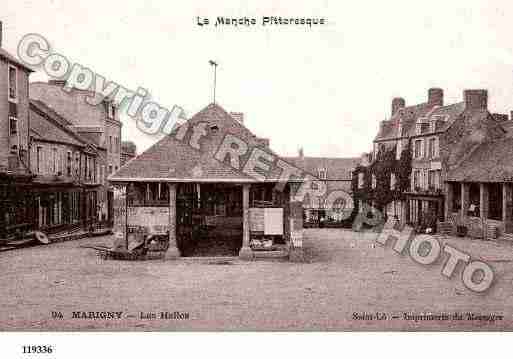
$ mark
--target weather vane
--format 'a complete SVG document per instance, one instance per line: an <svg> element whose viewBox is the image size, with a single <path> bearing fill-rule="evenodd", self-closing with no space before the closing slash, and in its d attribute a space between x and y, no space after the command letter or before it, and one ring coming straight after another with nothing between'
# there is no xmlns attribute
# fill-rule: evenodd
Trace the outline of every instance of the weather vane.
<svg viewBox="0 0 513 359"><path fill-rule="evenodd" d="M213 95L213 102L215 105L216 101L216 76L217 68L218 64L214 61L213 60L209 60L209 64L214 67L214 78Z"/></svg>

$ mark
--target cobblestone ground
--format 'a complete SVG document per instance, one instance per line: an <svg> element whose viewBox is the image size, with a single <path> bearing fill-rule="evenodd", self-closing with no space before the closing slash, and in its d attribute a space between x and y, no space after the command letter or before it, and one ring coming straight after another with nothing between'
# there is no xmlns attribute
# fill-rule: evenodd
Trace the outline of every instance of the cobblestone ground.
<svg viewBox="0 0 513 359"><path fill-rule="evenodd" d="M378 246L371 237L342 229L306 230L306 245L309 262L301 264L275 261L242 262L237 260L195 260L127 262L100 259L92 249L81 249L79 245L109 242L104 237L22 249L0 253L0 286L2 290L2 305L0 309L0 326L2 330L379 330L383 329L408 330L488 330L513 329L513 267L513 248L511 244L452 238L440 239L493 265L496 276L495 284L486 294L477 294L466 289L461 281L461 270L450 279L440 276L443 261L429 266L416 265L407 255L401 257L389 247ZM396 315L402 317L404 313L464 313L498 314L504 316L503 321L457 320L419 322L391 318ZM122 311L122 319L72 319L72 312ZM157 318L162 311L188 313L188 319L140 319L140 313L156 312ZM354 313L386 313L388 320L353 320ZM62 312L63 319L52 318L52 312Z"/></svg>

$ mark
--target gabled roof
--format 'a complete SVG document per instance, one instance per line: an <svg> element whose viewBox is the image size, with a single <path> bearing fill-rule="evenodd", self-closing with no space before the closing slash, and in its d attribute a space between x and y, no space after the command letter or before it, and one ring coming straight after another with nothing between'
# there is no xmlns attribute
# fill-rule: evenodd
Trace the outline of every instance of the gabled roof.
<svg viewBox="0 0 513 359"><path fill-rule="evenodd" d="M158 180L173 182L190 181L205 182L209 181L244 182L258 182L258 180L229 165L229 156L222 162L216 160L214 156L225 137L230 134L245 142L248 146L248 150L245 155L240 158L240 164L244 165L253 149L257 147L272 155L277 157L271 149L264 144L242 124L234 119L222 108L216 104L210 104L180 126L187 129L187 133L182 141L176 138L178 129L173 130L171 134L164 137L154 145L144 152L124 165L108 179L115 182L131 181ZM189 144L194 127L204 122L207 134L199 139L200 149L196 149ZM282 169L271 166L271 173L267 175L267 180L278 179Z"/></svg>
<svg viewBox="0 0 513 359"><path fill-rule="evenodd" d="M327 169L327 180L340 180L349 181L352 177L352 173L361 161L361 158L348 158L326 157L283 157L287 162L300 168L316 177L318 176L318 169Z"/></svg>
<svg viewBox="0 0 513 359"><path fill-rule="evenodd" d="M21 62L15 57L5 50L1 48L0 49L0 58L2 58L11 63L26 70L28 72L34 72L34 70L33 70Z"/></svg>
<svg viewBox="0 0 513 359"><path fill-rule="evenodd" d="M44 141L48 141L60 143L65 143L83 147L88 145L90 141L88 141L69 128L70 122L41 101L30 99L30 133L37 139Z"/></svg>
<svg viewBox="0 0 513 359"><path fill-rule="evenodd" d="M504 182L513 180L513 138L505 138L481 144L456 168L448 172L447 181L470 182Z"/></svg>

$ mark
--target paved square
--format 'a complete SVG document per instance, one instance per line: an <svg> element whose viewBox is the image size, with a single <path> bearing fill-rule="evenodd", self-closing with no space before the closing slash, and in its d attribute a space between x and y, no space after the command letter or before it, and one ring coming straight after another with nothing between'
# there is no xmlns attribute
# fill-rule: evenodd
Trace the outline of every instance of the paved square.
<svg viewBox="0 0 513 359"><path fill-rule="evenodd" d="M367 236L340 229L305 230L308 262L302 264L279 261L258 261L181 259L177 261L153 261L131 262L99 259L93 250L79 247L84 244L105 243L109 239L104 237L23 249L0 253L2 304L0 308L0 325L2 330L385 330L449 330L462 329L486 330L513 329L513 300L513 248L511 244L452 238L442 240L492 265L496 275L495 284L487 293L477 294L466 289L461 281L460 269L450 280L441 275L443 260L428 267L414 263L408 255L400 256L389 246L383 247ZM494 322L460 320L417 322L391 318L396 315L402 317L403 312L426 313L474 313L503 315L505 319ZM122 312L122 319L95 319L71 318L75 312L107 312ZM354 313L386 313L388 320L353 320ZM63 319L52 318L52 312L62 312ZM147 318L154 312L158 319L142 319L141 313ZM168 312L168 319L159 319L160 312ZM178 317L188 313L188 319Z"/></svg>

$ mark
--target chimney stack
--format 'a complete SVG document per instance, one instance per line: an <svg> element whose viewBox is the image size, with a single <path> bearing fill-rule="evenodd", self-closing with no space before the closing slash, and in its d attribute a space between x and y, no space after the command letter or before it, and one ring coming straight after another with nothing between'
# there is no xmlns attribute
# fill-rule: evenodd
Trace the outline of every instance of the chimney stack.
<svg viewBox="0 0 513 359"><path fill-rule="evenodd" d="M244 114L241 112L230 112L231 117L238 122L242 124L244 124Z"/></svg>
<svg viewBox="0 0 513 359"><path fill-rule="evenodd" d="M430 105L437 106L443 106L444 100L444 98L443 89L439 88L430 88L428 91L428 102Z"/></svg>
<svg viewBox="0 0 513 359"><path fill-rule="evenodd" d="M4 22L0 21L0 48L2 48L3 32L3 23Z"/></svg>
<svg viewBox="0 0 513 359"><path fill-rule="evenodd" d="M300 149L299 147L298 154L298 155L300 159L304 159L304 151L302 146Z"/></svg>
<svg viewBox="0 0 513 359"><path fill-rule="evenodd" d="M487 105L488 95L487 90L483 89L469 89L464 91L465 109L478 109L487 110Z"/></svg>
<svg viewBox="0 0 513 359"><path fill-rule="evenodd" d="M394 116L398 110L405 107L405 102L404 98L398 97L397 97L392 100L392 111L391 115Z"/></svg>

